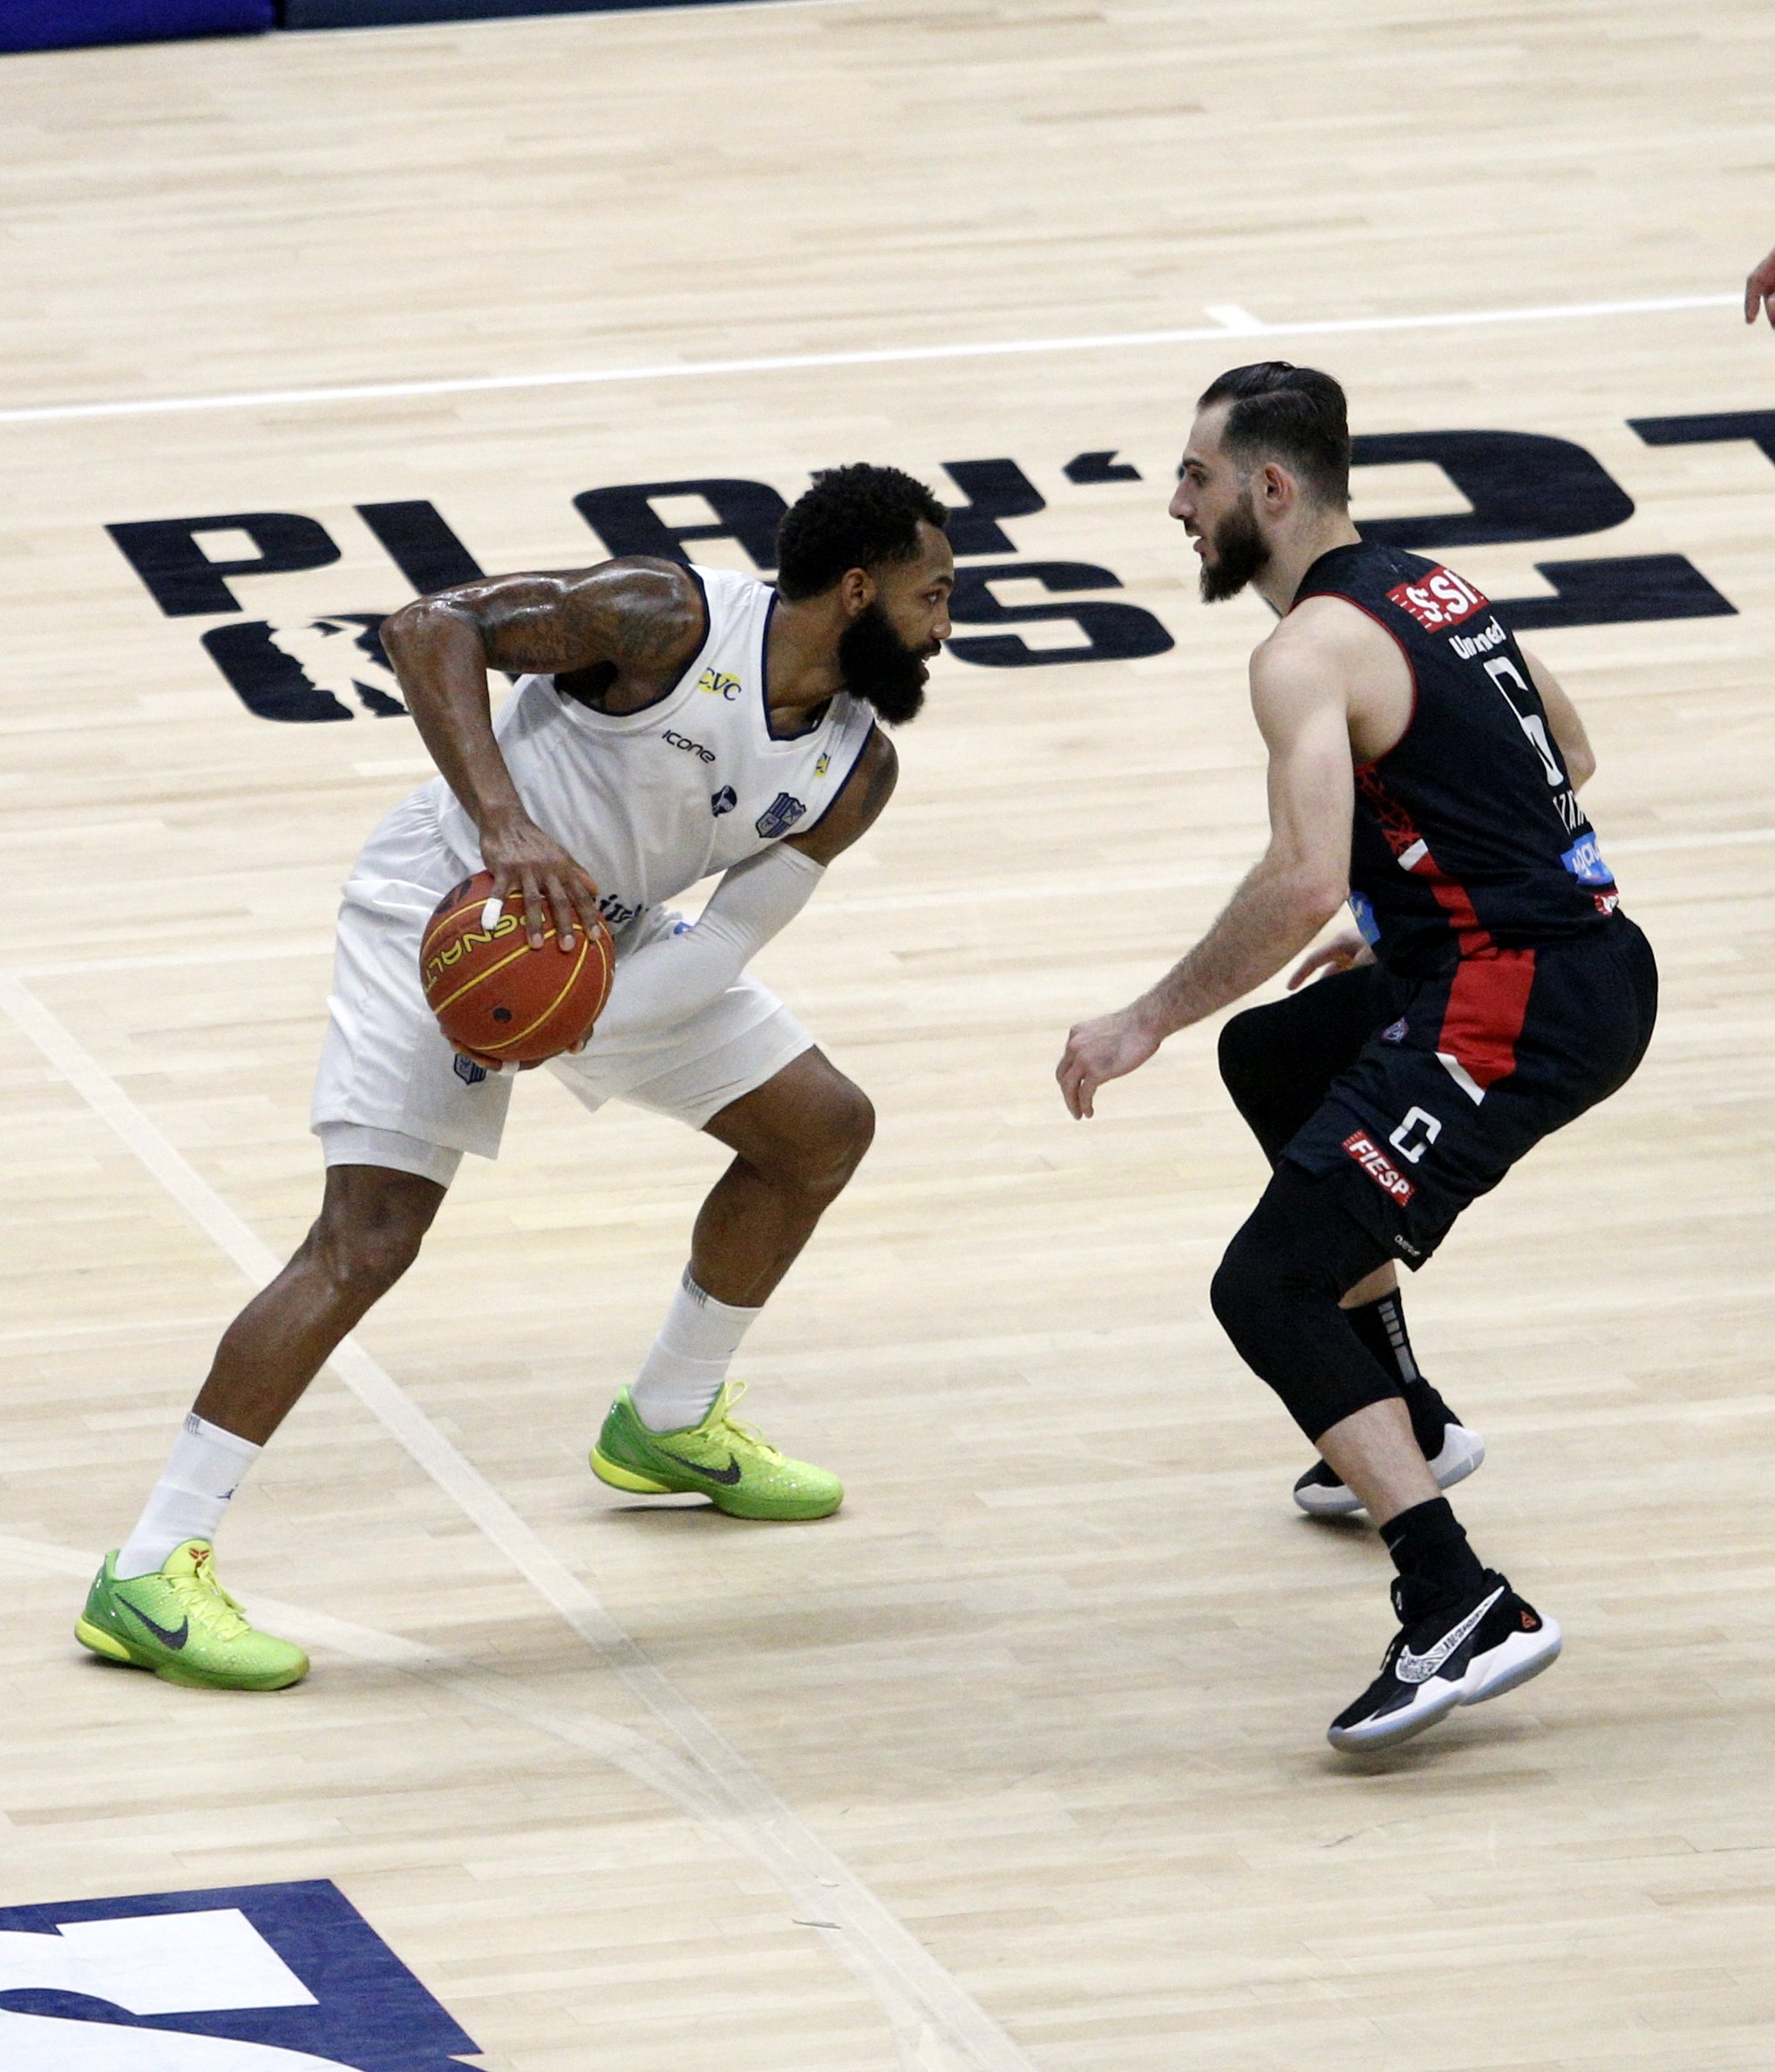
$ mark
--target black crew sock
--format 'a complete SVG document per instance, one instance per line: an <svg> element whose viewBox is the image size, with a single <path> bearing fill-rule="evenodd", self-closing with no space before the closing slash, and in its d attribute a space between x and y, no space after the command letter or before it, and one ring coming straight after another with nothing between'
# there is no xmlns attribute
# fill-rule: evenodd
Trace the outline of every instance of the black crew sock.
<svg viewBox="0 0 1775 2072"><path fill-rule="evenodd" d="M1405 1323L1401 1300L1398 1291L1390 1291L1370 1302L1343 1312L1364 1346L1389 1376L1397 1380L1411 1419L1414 1434L1425 1459L1433 1459L1442 1448L1444 1426L1460 1422L1456 1413L1418 1369Z"/></svg>
<svg viewBox="0 0 1775 2072"><path fill-rule="evenodd" d="M1472 1593L1483 1585L1486 1573L1447 1499L1440 1496L1419 1503L1396 1515L1379 1529L1404 1584L1400 1612L1408 1623L1438 1604Z"/></svg>

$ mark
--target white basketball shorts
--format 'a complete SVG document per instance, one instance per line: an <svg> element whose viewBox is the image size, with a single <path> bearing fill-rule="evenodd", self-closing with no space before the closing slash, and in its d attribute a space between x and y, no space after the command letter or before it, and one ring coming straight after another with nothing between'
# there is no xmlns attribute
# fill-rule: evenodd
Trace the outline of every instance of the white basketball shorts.
<svg viewBox="0 0 1775 2072"><path fill-rule="evenodd" d="M327 1164L377 1164L411 1172L448 1185L465 1151L495 1158L518 1070L480 1068L452 1050L425 1002L419 976L419 946L425 926L441 898L466 874L460 860L441 843L429 802L416 796L394 809L375 829L346 884L337 924L334 981L311 1116ZM548 1065L589 1111L615 1098L672 1117L698 1130L723 1108L763 1084L813 1045L813 1036L767 988L745 974L710 1006L671 1029L603 1043L595 1035L584 1051ZM670 931L679 918L668 908L648 908L618 937L618 958Z"/></svg>

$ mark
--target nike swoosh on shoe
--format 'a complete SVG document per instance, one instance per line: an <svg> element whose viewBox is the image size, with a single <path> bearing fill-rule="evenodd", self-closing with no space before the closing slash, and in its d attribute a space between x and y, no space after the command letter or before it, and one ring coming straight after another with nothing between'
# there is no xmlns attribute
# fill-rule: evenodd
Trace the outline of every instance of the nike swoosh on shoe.
<svg viewBox="0 0 1775 2072"><path fill-rule="evenodd" d="M1422 1684L1436 1674L1504 1594L1504 1587L1501 1584L1425 1654L1417 1654L1408 1648L1402 1647L1393 1671L1397 1680L1408 1684Z"/></svg>
<svg viewBox="0 0 1775 2072"><path fill-rule="evenodd" d="M161 1627L132 1601L119 1593L117 1599L142 1625L151 1634L164 1645L174 1650L183 1650L188 1640L190 1621L187 1616L175 1633Z"/></svg>
<svg viewBox="0 0 1775 2072"><path fill-rule="evenodd" d="M737 1484L742 1478L742 1468L731 1452L728 1465L724 1469L716 1469L689 1460L661 1447L660 1451L668 1458L693 1472L724 1485Z"/></svg>

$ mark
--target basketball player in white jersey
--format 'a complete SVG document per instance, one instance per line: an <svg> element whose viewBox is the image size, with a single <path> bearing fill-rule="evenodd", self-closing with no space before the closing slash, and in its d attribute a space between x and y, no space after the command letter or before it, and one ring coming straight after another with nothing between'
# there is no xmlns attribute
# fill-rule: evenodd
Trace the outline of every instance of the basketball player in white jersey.
<svg viewBox="0 0 1775 2072"><path fill-rule="evenodd" d="M912 719L948 624L954 573L942 504L899 470L859 465L824 473L783 520L777 588L722 570L629 557L577 573L491 578L418 601L385 622L381 636L439 776L395 808L374 832L346 885L313 1120L328 1169L320 1217L282 1274L230 1324L163 1475L129 1539L101 1566L76 1633L94 1653L206 1688L278 1689L307 1673L301 1649L254 1628L214 1578L213 1541L230 1495L339 1341L410 1266L466 1151L495 1157L515 1077L452 1052L422 996L418 947L425 923L446 891L483 866L522 909L534 948L552 914L562 952L601 914L617 948L613 993L588 1046L551 1066L589 1110L621 1098L705 1130L736 1154L698 1213L682 1284L633 1385L618 1392L590 1456L595 1474L627 1491L703 1491L721 1511L760 1520L814 1519L841 1502L837 1477L783 1456L734 1419L727 1369L741 1338L863 1156L874 1128L870 1104L745 965L805 906L829 863L873 825L894 788L897 759L876 723ZM716 872L722 879L700 920L687 927L664 902ZM494 723L488 669L525 674Z"/></svg>

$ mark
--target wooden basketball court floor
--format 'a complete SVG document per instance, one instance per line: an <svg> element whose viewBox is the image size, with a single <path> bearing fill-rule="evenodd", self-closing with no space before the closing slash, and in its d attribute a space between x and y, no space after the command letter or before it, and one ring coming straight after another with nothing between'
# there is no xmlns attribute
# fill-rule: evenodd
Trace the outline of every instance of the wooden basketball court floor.
<svg viewBox="0 0 1775 2072"><path fill-rule="evenodd" d="M10 58L0 69L4 232L6 973L0 979L4 1338L0 1909L330 1879L499 2068L916 2072L1775 2066L1775 1540L1771 1268L1775 465L1748 436L1649 443L1629 421L1771 409L1775 336L1742 328L1736 283L1775 236L1775 57L1765 10L1072 0L822 0ZM470 1162L421 1261L267 1451L221 1541L229 1586L315 1654L312 1680L275 1699L194 1695L85 1660L69 1632L92 1563L126 1532L226 1318L301 1234L317 1194L306 1114L337 887L364 831L426 768L404 717L302 725L255 717L200 642L215 628L391 610L411 592L355 506L425 499L489 570L597 558L572 497L609 484L742 479L794 496L815 466L864 456L914 468L1010 456L1040 494L998 562L1085 563L1175 639L1162 655L1007 669L945 660L888 816L759 966L878 1103L878 1146L742 1352L760 1423L847 1478L846 1509L815 1528L759 1528L602 1490L583 1452L663 1309L714 1147L632 1111L586 1120L546 1074L524 1084L499 1164ZM1581 446L1635 506L1608 534L1445 550L1494 596L1549 595L1537 560L1679 555L1734 609L1542 630L1600 749L1592 815L1664 970L1664 1018L1639 1077L1482 1202L1408 1294L1420 1356L1493 1450L1459 1504L1478 1546L1565 1624L1567 1659L1534 1687L1366 1764L1323 1743L1388 1636L1378 1542L1292 1513L1300 1443L1212 1324L1205 1283L1261 1174L1198 1029L1072 1124L1050 1077L1068 1022L1124 1000L1201 929L1262 839L1262 765L1241 676L1262 607L1202 608L1165 499L1194 394L1226 364L1279 354L1331 367L1364 434L1508 430ZM233 579L235 612L167 616L104 527L266 511L312 520L339 550L330 566ZM1460 513L1468 501L1425 459L1361 469L1358 516ZM1139 477L1069 479L1093 451Z"/></svg>

